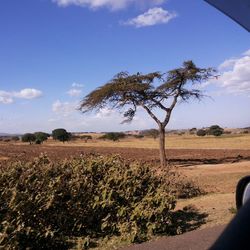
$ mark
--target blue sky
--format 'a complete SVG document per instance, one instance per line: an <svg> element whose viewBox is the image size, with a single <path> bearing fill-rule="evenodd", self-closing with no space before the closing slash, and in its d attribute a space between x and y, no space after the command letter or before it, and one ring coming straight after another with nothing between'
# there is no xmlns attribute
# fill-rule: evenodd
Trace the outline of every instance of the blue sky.
<svg viewBox="0 0 250 250"><path fill-rule="evenodd" d="M200 67L212 66L219 69L221 77L216 81L206 84L204 91L213 98L189 104L181 104L176 107L168 128L183 128L200 127L218 124L224 127L243 127L250 126L250 34L240 26L202 0L49 0L9 0L0 2L0 132L21 133L41 130L49 132L54 128L63 127L71 131L114 131L151 128L156 125L143 111L139 112L134 122L129 125L121 125L122 115L112 110L105 109L97 113L85 115L75 110L81 99L92 90L108 81L117 73L121 71L137 72L166 71L181 65L184 60L191 59Z"/></svg>

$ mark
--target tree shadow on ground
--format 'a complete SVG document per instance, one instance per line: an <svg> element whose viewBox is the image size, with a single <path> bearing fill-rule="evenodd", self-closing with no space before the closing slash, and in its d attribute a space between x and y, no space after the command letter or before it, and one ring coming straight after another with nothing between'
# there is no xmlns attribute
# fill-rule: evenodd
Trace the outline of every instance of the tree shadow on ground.
<svg viewBox="0 0 250 250"><path fill-rule="evenodd" d="M208 215L209 214L200 212L194 205L189 205L180 210L178 210L172 213L172 224L170 230L170 235L178 235L187 232L197 229L202 225L206 223L206 219Z"/></svg>

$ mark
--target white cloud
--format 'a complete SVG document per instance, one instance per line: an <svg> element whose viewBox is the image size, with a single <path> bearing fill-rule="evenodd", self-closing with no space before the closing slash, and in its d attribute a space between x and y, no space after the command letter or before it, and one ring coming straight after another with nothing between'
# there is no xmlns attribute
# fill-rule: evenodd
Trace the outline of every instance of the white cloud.
<svg viewBox="0 0 250 250"><path fill-rule="evenodd" d="M71 89L67 92L69 96L70 95L72 97L77 97L81 95L82 91L82 90L74 88Z"/></svg>
<svg viewBox="0 0 250 250"><path fill-rule="evenodd" d="M55 101L52 105L52 111L56 113L65 117L69 116L70 115L75 112L76 112L76 109L77 105L74 101L74 103L70 102L62 102L59 100Z"/></svg>
<svg viewBox="0 0 250 250"><path fill-rule="evenodd" d="M111 109L107 108L103 108L99 110L95 116L95 118L99 118L101 119L111 116L113 114L115 114L115 111Z"/></svg>
<svg viewBox="0 0 250 250"><path fill-rule="evenodd" d="M11 95L11 93L4 91L0 91L0 103L5 104L9 104L13 103L14 100L13 99Z"/></svg>
<svg viewBox="0 0 250 250"><path fill-rule="evenodd" d="M248 50L248 51L242 54L241 57L225 60L219 67L219 69L223 71L220 73L220 77L215 82L225 89L230 93L239 94L245 94L249 95L250 93L250 50Z"/></svg>
<svg viewBox="0 0 250 250"><path fill-rule="evenodd" d="M231 69L234 65L237 60L238 59L233 58L225 60L222 64L220 64L218 68L219 70L224 71L228 69Z"/></svg>
<svg viewBox="0 0 250 250"><path fill-rule="evenodd" d="M13 95L15 97L25 99L32 99L37 98L42 96L42 92L41 91L36 89L27 88L25 89L24 89L18 92L14 92Z"/></svg>
<svg viewBox="0 0 250 250"><path fill-rule="evenodd" d="M155 6L163 3L166 0L51 0L54 2L58 4L59 6L66 7L70 5L72 5L84 7L88 7L94 9L96 9L102 7L107 7L113 10L116 10L126 8L127 6L132 4L147 5Z"/></svg>
<svg viewBox="0 0 250 250"><path fill-rule="evenodd" d="M248 50L247 51L243 53L243 55L248 56L250 56L250 49Z"/></svg>
<svg viewBox="0 0 250 250"><path fill-rule="evenodd" d="M23 89L18 92L15 91L11 92L4 91L0 90L0 103L5 104L10 104L14 102L14 98L27 99L34 99L42 96L42 91L35 89L29 88L25 88L27 89Z"/></svg>
<svg viewBox="0 0 250 250"><path fill-rule="evenodd" d="M178 16L177 15L175 12L169 12L169 11L159 7L155 7L155 8L150 9L146 12L138 16L123 23L125 25L129 25L134 26L138 28L147 26L151 26L159 24L165 24L169 22L172 19Z"/></svg>
<svg viewBox="0 0 250 250"><path fill-rule="evenodd" d="M85 86L83 84L75 83L73 83L72 86L74 88L83 88Z"/></svg>
<svg viewBox="0 0 250 250"><path fill-rule="evenodd" d="M128 124L120 124L124 120L123 115L119 111L106 108L101 109L98 113L83 114L76 110L77 104L66 102L56 101L53 105L53 109L55 113L53 117L50 117L49 122L50 123L45 126L49 126L51 130L57 127L63 127L70 131L122 131L138 129L143 129L155 127L155 123L144 111L139 111L138 115L134 118L133 122Z"/></svg>

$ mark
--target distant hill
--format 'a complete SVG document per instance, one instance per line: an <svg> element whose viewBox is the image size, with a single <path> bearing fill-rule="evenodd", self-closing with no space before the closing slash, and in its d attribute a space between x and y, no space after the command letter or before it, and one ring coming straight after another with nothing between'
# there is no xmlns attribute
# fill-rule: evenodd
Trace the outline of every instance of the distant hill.
<svg viewBox="0 0 250 250"><path fill-rule="evenodd" d="M6 133L0 133L0 136L10 136L10 134Z"/></svg>
<svg viewBox="0 0 250 250"><path fill-rule="evenodd" d="M21 134L16 134L4 133L0 132L0 137L8 137L17 136L21 136Z"/></svg>

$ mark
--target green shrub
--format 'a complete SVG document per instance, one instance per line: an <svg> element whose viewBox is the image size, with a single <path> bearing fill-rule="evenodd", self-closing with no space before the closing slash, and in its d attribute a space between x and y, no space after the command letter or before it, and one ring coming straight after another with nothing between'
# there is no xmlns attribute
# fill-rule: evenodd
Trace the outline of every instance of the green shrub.
<svg viewBox="0 0 250 250"><path fill-rule="evenodd" d="M42 144L42 141L38 139L36 139L35 144L39 145Z"/></svg>
<svg viewBox="0 0 250 250"><path fill-rule="evenodd" d="M54 140L58 140L63 142L64 143L65 141L69 141L71 139L72 135L72 134L68 132L64 129L63 128L59 128L52 131L52 136Z"/></svg>
<svg viewBox="0 0 250 250"><path fill-rule="evenodd" d="M99 139L103 139L106 140L104 139L115 141L119 141L117 140L125 138L126 135L124 133L118 132L110 132L108 133L107 133L99 138Z"/></svg>
<svg viewBox="0 0 250 250"><path fill-rule="evenodd" d="M196 136L205 136L207 132L205 132L207 131L203 129L199 129L196 134L198 135Z"/></svg>
<svg viewBox="0 0 250 250"><path fill-rule="evenodd" d="M151 168L133 163L127 164L118 156L108 157L91 155L87 157L69 160L59 163L52 163L46 156L42 156L29 163L23 163L19 162L5 167L0 168L0 248L7 249L70 249L69 242L80 237L84 240L86 247L93 240L103 239L105 237L117 236L133 242L141 242L156 234L163 233L167 234L175 226L171 224L171 212L175 207L176 202L175 197L172 193L171 178L167 172L159 175Z"/></svg>
<svg viewBox="0 0 250 250"><path fill-rule="evenodd" d="M221 136L223 134L224 130L224 129L217 125L214 125L210 126L210 127L207 132L207 134L217 136Z"/></svg>
<svg viewBox="0 0 250 250"><path fill-rule="evenodd" d="M134 135L134 138L139 139L145 138L144 137L144 135L140 134L136 135Z"/></svg>
<svg viewBox="0 0 250 250"><path fill-rule="evenodd" d="M88 140L92 140L94 138L90 135L84 135L80 136L80 139L83 139L87 144Z"/></svg>
<svg viewBox="0 0 250 250"><path fill-rule="evenodd" d="M193 180L189 180L183 177L181 181L181 178L178 178L178 180L175 185L176 194L175 192L175 194L177 198L182 199L187 199L197 197L203 195L204 195L207 193L198 185Z"/></svg>
<svg viewBox="0 0 250 250"><path fill-rule="evenodd" d="M155 140L159 135L159 130L157 129L147 129L149 130L144 130L140 132L140 136L141 135L154 138Z"/></svg>
<svg viewBox="0 0 250 250"><path fill-rule="evenodd" d="M31 133L27 133L23 135L22 138L22 142L29 142L31 145L33 141L34 142L36 139L35 135Z"/></svg>
<svg viewBox="0 0 250 250"><path fill-rule="evenodd" d="M36 144L41 144L49 138L51 136L47 133L43 132L35 132L34 134L36 138ZM38 140L40 143L37 143Z"/></svg>

